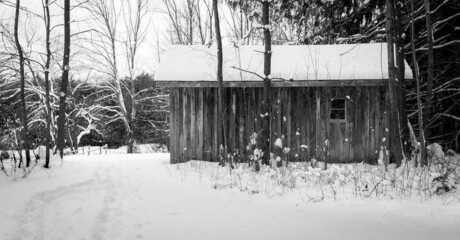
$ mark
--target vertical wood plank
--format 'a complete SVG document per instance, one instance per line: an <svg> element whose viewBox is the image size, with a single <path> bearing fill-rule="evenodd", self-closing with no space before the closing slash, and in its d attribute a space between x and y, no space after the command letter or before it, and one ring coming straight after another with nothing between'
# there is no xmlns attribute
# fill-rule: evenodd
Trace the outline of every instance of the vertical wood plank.
<svg viewBox="0 0 460 240"><path fill-rule="evenodd" d="M196 139L197 143L197 151L196 149L197 154L197 158L201 160L204 160L203 155L203 134L204 130L203 119L204 118L203 111L203 88L198 88L197 91L197 119L196 124L197 130L196 135L197 133Z"/></svg>
<svg viewBox="0 0 460 240"><path fill-rule="evenodd" d="M295 145L295 134L292 134L292 118L293 120L292 111L292 94L293 90L292 88L288 88L287 90L286 88L286 122L287 142L287 147L291 149L290 160L294 161L298 161L298 157L299 156L295 157L297 150L292 150L295 149L294 143Z"/></svg>
<svg viewBox="0 0 460 240"><path fill-rule="evenodd" d="M346 109L347 127L348 132L346 134L346 138L348 138L348 142L349 154L348 161L351 162L356 162L355 156L356 138L356 129L360 127L356 125L355 118L356 105L360 104L358 97L357 99L356 89L352 87L351 86L348 93L350 97L350 100L346 101L347 103Z"/></svg>
<svg viewBox="0 0 460 240"><path fill-rule="evenodd" d="M371 150L370 149L371 134L370 130L371 126L370 121L371 123L370 106L370 87L363 87L364 90L365 88L364 95L363 93L365 99L364 99L363 103L364 107L364 119L365 123L364 126L365 136L364 153L364 157L365 161L369 161L368 157Z"/></svg>
<svg viewBox="0 0 460 240"><path fill-rule="evenodd" d="M381 133L380 135L381 129L381 123L380 123L382 119L381 108L381 103L380 103L382 100L380 96L380 90L376 88L374 97L375 101L375 114L374 121L375 119L374 130L375 130L374 135L375 140L374 157L373 159L375 164L376 163L379 156L379 153L381 145Z"/></svg>
<svg viewBox="0 0 460 240"><path fill-rule="evenodd" d="M281 90L283 88L276 88L276 90L274 89L276 92L276 96L274 104L275 108L275 112L274 112L276 116L276 131L275 129L276 134L276 138L281 138L283 134L281 124L282 126L282 111L281 106L282 108L281 97L282 99ZM284 142L283 144L285 144Z"/></svg>
<svg viewBox="0 0 460 240"><path fill-rule="evenodd" d="M229 153L234 153L236 148L236 99L236 95L234 89L235 88L228 88L228 93L227 97L228 101L228 110L229 114L228 129L229 133L228 136L229 138L227 142L228 143Z"/></svg>
<svg viewBox="0 0 460 240"><path fill-rule="evenodd" d="M375 154L376 147L375 143L376 141L375 132L375 119L376 115L375 114L376 104L375 97L376 93L375 88L371 87L369 90L369 129L370 139L368 153L366 157L372 164Z"/></svg>
<svg viewBox="0 0 460 240"><path fill-rule="evenodd" d="M253 108L254 104L254 89L252 88L247 88L246 90L245 88L247 99L247 107L246 132L247 133L245 137L247 142L249 142L249 138L251 137L254 132L254 124L255 116ZM246 156L246 159L249 159L249 156L253 154L252 149L248 149Z"/></svg>
<svg viewBox="0 0 460 240"><path fill-rule="evenodd" d="M238 118L238 125L237 129L238 135L237 148L238 146L238 153L237 162L244 162L245 156L245 147L246 145L245 136L249 137L245 133L245 119L248 115L245 112L246 108L247 109L246 105L247 99L245 98L244 89L238 89L237 94L238 98L237 96L238 101L236 103L236 115Z"/></svg>
<svg viewBox="0 0 460 240"><path fill-rule="evenodd" d="M214 120L213 129L213 157L212 161L214 162L219 161L220 151L221 127L220 128L221 121L218 117L218 98L217 100L218 89L216 88L212 88L213 94L212 92L213 100L213 122Z"/></svg>
<svg viewBox="0 0 460 240"><path fill-rule="evenodd" d="M295 88L294 90L296 93L294 100L295 98L295 115L297 115L295 120L295 124L296 134L299 133L298 138L297 136L298 142L296 147L299 149L300 154L299 155L299 161L306 161L306 159L307 149L300 146L305 145L306 140L306 136L305 127L306 127L305 120L306 114L307 114L304 102L302 90L304 88Z"/></svg>
<svg viewBox="0 0 460 240"><path fill-rule="evenodd" d="M211 89L209 88L204 88L203 91L203 99L204 103L203 108L203 116L204 114L203 123L203 132L204 144L203 142L204 148L203 153L205 161L212 161L212 132L213 124L214 124L212 120L212 109L213 107L211 99Z"/></svg>
<svg viewBox="0 0 460 240"><path fill-rule="evenodd" d="M388 110L389 110L390 97L389 95L388 88L381 88L382 90L382 97L386 100L382 101L383 105L383 112L384 116L382 126L382 130L381 132L385 138L385 142L383 142L383 145L386 146L386 149L389 150L391 149L390 142L390 136L389 127L388 125L390 121L389 120L390 114Z"/></svg>
<svg viewBox="0 0 460 240"><path fill-rule="evenodd" d="M191 121L190 123L191 117L191 104L190 95L191 89L189 88L184 88L184 144L185 142L184 149L184 157L185 157L184 161L189 161L191 158L191 152L192 150L190 145L191 143L190 134L191 136Z"/></svg>
<svg viewBox="0 0 460 240"><path fill-rule="evenodd" d="M315 88L308 88L309 106L310 106L309 117L309 124L310 128L309 135L309 139L310 143L309 144L310 154L309 158L311 158L315 157L316 139L316 107L317 109L316 102L316 98L315 94L316 92Z"/></svg>
<svg viewBox="0 0 460 240"><path fill-rule="evenodd" d="M353 104L353 102L356 102L353 97L352 92L354 90L349 87L344 87L345 97L345 104L346 102L345 110L346 114L345 119L346 119L344 137L344 152L345 150L344 156L345 162L349 162L353 161L353 157L351 156L351 152L350 135L351 125L347 115L348 115L347 111L349 111L349 109Z"/></svg>
<svg viewBox="0 0 460 240"><path fill-rule="evenodd" d="M196 102L197 100L195 95L196 89L197 88L190 88L189 96L190 110L190 128L189 133L190 131L188 146L189 160L196 160L197 158L197 148L196 135L197 125L196 120L197 116L196 111Z"/></svg>
<svg viewBox="0 0 460 240"><path fill-rule="evenodd" d="M316 103L316 116L315 120L316 124L316 138L315 155L318 160L320 160L321 150L320 150L322 146L321 144L322 140L322 136L321 117L321 90L319 87L315 89Z"/></svg>
<svg viewBox="0 0 460 240"><path fill-rule="evenodd" d="M176 128L176 117L175 113L176 103L175 95L176 89L172 88L174 89L170 89L170 122L170 141L169 145L170 155L170 164L174 164L176 160L176 153L175 149L176 145L175 146Z"/></svg>
<svg viewBox="0 0 460 240"><path fill-rule="evenodd" d="M178 91L179 99L178 103L179 109L178 114L179 120L178 127L179 125L178 144L178 162L184 162L184 150L183 150L185 146L184 139L185 141L184 135L185 127L184 114L185 116L184 109L185 111L184 104L185 100L184 99L184 88L179 88L179 93Z"/></svg>
<svg viewBox="0 0 460 240"><path fill-rule="evenodd" d="M311 108L308 93L309 88L301 88L303 89L299 89L300 93L301 108L299 111L303 112L302 117L301 127L302 133L301 131L302 137L302 144L306 146L306 148L304 148L304 155L302 161L309 161L310 159L310 124L309 119L312 114L315 112L311 112Z"/></svg>

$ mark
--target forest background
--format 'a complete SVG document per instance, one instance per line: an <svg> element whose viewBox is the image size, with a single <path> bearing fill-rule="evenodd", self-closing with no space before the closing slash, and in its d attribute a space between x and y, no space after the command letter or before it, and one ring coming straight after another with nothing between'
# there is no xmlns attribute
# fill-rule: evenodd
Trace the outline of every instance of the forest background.
<svg viewBox="0 0 460 240"><path fill-rule="evenodd" d="M140 0L132 1L84 0L72 1L68 11L70 18L70 64L63 64L66 34L64 21L65 1L22 1L17 20L14 14L18 1L0 0L0 149L22 149L26 141L31 148L45 144L48 131L51 144L55 145L58 138L58 117L60 97L66 95L65 144L73 151L84 145L107 145L113 149L127 144L129 152L135 152L135 143L169 143L169 98L167 90L155 88L155 68L161 61L161 54L171 44L215 44L212 0L166 0L156 1ZM401 54L419 78L421 85L418 94L415 82L401 80L397 82L402 94L401 109L411 123L416 136L420 137L417 100L417 94L421 99L425 137L428 143L437 142L444 147L460 151L460 27L460 2L453 0L394 0L393 4L395 12L395 41ZM273 45L293 44L332 44L387 42L386 20L387 0L271 0L270 5L270 21L271 41ZM262 22L261 1L241 0L219 1L223 43L238 46L242 44L262 44L264 40L263 32L257 29ZM67 93L61 90L62 70L69 70L69 84ZM25 115L22 107L21 74L24 81ZM25 132L22 116L26 116L27 128ZM406 125L402 123L402 133L408 132ZM22 61L19 53L18 42L23 54Z"/></svg>

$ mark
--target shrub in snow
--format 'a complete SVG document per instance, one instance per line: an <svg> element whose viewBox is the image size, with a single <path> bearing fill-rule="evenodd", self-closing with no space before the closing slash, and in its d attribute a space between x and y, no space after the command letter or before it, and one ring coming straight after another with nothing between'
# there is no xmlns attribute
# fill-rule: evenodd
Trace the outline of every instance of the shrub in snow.
<svg viewBox="0 0 460 240"><path fill-rule="evenodd" d="M431 191L436 194L441 194L456 189L456 185L460 183L460 177L459 170L458 157L455 153L453 154L450 153L446 155L443 151L441 145L434 143L427 146L427 157L429 164L429 168L433 170L430 174L430 179Z"/></svg>
<svg viewBox="0 0 460 240"><path fill-rule="evenodd" d="M326 169L322 163L313 158L311 162L296 162L283 167L260 166L260 171L256 172L246 163L238 164L232 172L218 167L214 170L209 170L212 174L212 186L217 189L226 188L235 188L252 194L263 193L269 196L287 193L293 191L311 201L315 201L319 199L332 198L336 199L352 197L361 198L375 197L380 198L406 198L416 196L426 200L435 195L449 194L452 190L458 187L460 172L459 168L451 168L447 174L436 172L434 167L416 168L412 161L404 161L398 169L394 164L389 164L387 168L363 163L343 164L332 164ZM199 170L200 174L205 171Z"/></svg>
<svg viewBox="0 0 460 240"><path fill-rule="evenodd" d="M284 166L286 166L288 162L288 157L290 152L290 148L284 147L283 149L283 142L285 139L284 134L281 138L277 138L274 143L273 147L273 151L271 154L270 161L270 165L274 168Z"/></svg>
<svg viewBox="0 0 460 240"><path fill-rule="evenodd" d="M9 159L10 157L10 155L8 151L4 151L4 150L0 152L0 160Z"/></svg>
<svg viewBox="0 0 460 240"><path fill-rule="evenodd" d="M443 151L441 146L437 143L432 143L434 144L431 144L426 147L427 153L427 157L430 163L434 163L442 161L444 161L445 157L445 155Z"/></svg>

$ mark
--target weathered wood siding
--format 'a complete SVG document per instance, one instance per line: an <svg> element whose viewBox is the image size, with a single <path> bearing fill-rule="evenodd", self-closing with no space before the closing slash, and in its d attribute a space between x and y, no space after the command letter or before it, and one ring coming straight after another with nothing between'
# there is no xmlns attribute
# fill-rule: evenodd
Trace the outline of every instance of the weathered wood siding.
<svg viewBox="0 0 460 240"><path fill-rule="evenodd" d="M308 161L314 157L323 160L324 154L323 149L325 141L329 140L329 154L326 159L331 162L347 162L364 161L374 163L378 157L378 151L384 143L382 139L387 138L387 107L388 95L385 86L367 86L365 87L295 87L291 88L281 87L272 89L271 135L274 143L276 138L284 138L283 144L291 149L289 157L289 161ZM219 119L217 117L217 88L171 88L170 94L171 100L170 118L171 122L171 134L170 139L171 163L179 163L194 159L202 159L208 161L217 161L219 147L221 143L217 127ZM225 88L223 109L226 113L227 141L229 152L236 153L236 161L246 161L249 156L247 147L251 133L260 132L259 120L263 89L259 88ZM337 98L346 99L346 119L342 121L331 121L330 117L331 99Z"/></svg>

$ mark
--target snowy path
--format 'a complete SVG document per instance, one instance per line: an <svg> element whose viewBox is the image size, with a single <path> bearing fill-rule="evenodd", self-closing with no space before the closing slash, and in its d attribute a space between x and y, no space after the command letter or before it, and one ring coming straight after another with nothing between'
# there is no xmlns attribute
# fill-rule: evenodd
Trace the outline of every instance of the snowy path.
<svg viewBox="0 0 460 240"><path fill-rule="evenodd" d="M168 154L146 154L144 155L114 155L87 157L76 159L68 158L62 168L57 167L47 172L37 169L37 173L25 181L11 183L0 181L0 239L111 239L298 239L457 239L460 234L460 204L442 206L440 202L426 202L422 204L412 202L386 201L360 201L305 203L291 199L275 198L269 199L262 194L256 195L224 190L215 190L207 186L195 186L172 176L171 170L167 168Z"/></svg>

